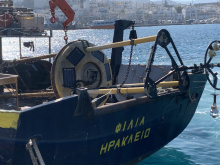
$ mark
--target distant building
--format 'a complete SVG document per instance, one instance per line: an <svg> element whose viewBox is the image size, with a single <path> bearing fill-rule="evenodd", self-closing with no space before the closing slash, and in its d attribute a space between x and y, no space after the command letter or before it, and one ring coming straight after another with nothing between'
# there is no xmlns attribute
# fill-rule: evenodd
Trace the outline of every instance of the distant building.
<svg viewBox="0 0 220 165"><path fill-rule="evenodd" d="M183 18L183 17L182 13L177 13L176 18L176 19L178 22L182 22Z"/></svg>
<svg viewBox="0 0 220 165"><path fill-rule="evenodd" d="M185 20L192 19L197 19L197 9L193 6L186 6L186 7L182 9L182 13Z"/></svg>
<svg viewBox="0 0 220 165"><path fill-rule="evenodd" d="M3 0L5 1L0 1L0 7L9 7L13 6L13 1L11 0Z"/></svg>
<svg viewBox="0 0 220 165"><path fill-rule="evenodd" d="M175 9L176 8L166 8L160 7L162 8L156 8L148 13L152 14L151 15L152 19L157 20L177 20L180 18L177 18L181 16L179 15L178 15Z"/></svg>

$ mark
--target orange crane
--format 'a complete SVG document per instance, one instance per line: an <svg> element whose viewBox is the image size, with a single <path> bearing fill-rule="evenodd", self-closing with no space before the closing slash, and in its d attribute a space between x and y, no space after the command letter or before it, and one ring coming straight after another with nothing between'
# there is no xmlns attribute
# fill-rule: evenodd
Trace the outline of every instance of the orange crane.
<svg viewBox="0 0 220 165"><path fill-rule="evenodd" d="M64 39L66 42L66 44L68 39L67 32L67 27L69 23L73 21L75 14L75 12L73 10L65 0L50 0L49 2L51 14L52 15L51 20L50 18L51 23L55 23L56 20L55 15L55 8L58 6L65 15L67 18L67 20L62 23L64 27L64 31L65 33Z"/></svg>

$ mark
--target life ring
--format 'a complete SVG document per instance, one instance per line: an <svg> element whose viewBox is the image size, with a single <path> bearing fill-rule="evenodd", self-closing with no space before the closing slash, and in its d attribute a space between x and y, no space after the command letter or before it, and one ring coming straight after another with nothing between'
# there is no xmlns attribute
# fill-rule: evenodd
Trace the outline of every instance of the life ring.
<svg viewBox="0 0 220 165"><path fill-rule="evenodd" d="M58 98L67 96L71 95L75 93L75 89L82 86L91 89L102 87L106 87L112 85L112 75L110 66L109 61L105 55L102 51L86 52L83 48L94 46L94 45L84 40L75 41L70 43L63 47L57 55L53 63L51 73L51 83L55 94Z"/></svg>

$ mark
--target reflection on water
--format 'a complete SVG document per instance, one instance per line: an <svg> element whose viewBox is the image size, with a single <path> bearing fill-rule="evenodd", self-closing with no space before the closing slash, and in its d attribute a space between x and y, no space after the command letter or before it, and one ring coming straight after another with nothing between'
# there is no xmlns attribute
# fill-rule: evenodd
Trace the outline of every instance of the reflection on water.
<svg viewBox="0 0 220 165"><path fill-rule="evenodd" d="M186 165L193 165L197 164L195 163L190 160L190 156L182 152L175 148L165 147L163 148L148 158L137 164L138 165L156 165L160 164L169 165L175 165L179 164Z"/></svg>

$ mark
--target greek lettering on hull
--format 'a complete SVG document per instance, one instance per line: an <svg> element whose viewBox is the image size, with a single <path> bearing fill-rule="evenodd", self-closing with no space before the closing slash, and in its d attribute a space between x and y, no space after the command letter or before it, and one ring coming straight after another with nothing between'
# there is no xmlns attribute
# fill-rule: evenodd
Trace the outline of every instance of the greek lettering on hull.
<svg viewBox="0 0 220 165"><path fill-rule="evenodd" d="M104 154L112 150L116 150L118 148L123 147L130 144L134 143L141 140L145 139L149 137L151 128L146 128L148 129L143 129L140 131L135 132L134 134L130 134L121 138L119 138L115 140L113 140L102 145L100 149L100 155ZM122 123L118 123L115 128L115 133L118 134L119 132L123 132L126 131L131 130L134 128L136 128L144 125L145 121L145 116L141 117L143 118L137 118L136 120L132 119L129 122L125 121Z"/></svg>

